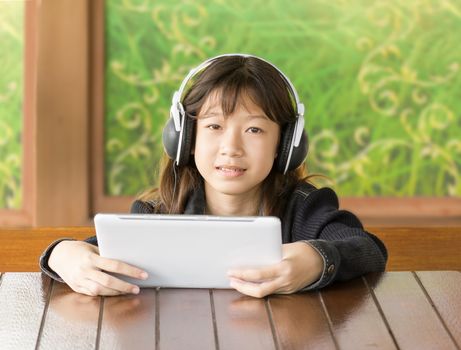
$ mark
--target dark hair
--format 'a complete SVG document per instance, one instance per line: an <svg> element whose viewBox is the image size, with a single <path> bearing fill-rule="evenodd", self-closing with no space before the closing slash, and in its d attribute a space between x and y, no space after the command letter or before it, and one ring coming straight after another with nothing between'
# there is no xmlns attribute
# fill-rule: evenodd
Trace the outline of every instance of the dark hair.
<svg viewBox="0 0 461 350"><path fill-rule="evenodd" d="M288 123L295 123L296 115L293 98L289 92L289 85L276 69L268 63L255 57L236 56L219 57L215 60L201 72L197 74L195 81L187 92L182 102L186 113L186 117L194 119L200 114L201 109L208 97L214 93L219 94L223 115L227 116L233 113L238 103L244 103L243 95L249 97L251 101L260 107L270 119L280 125L282 132ZM192 154L188 165L174 169L174 160L168 158L166 153L163 157L160 169L159 187L148 190L138 197L142 200L155 200L157 211L178 214L183 213L188 197L197 187L202 186L203 179L197 169ZM275 164L262 184L262 207L263 215L270 215L281 216L285 195L291 191L298 182L308 180L304 164L296 169L288 172L284 175L277 172Z"/></svg>
<svg viewBox="0 0 461 350"><path fill-rule="evenodd" d="M277 123L282 127L288 123L296 121L295 109L289 90L289 86L276 69L269 64L254 57L232 56L217 58L199 75L196 81L186 94L183 100L184 108L189 116L196 117L205 101L212 93L219 92L222 110L225 116L233 113L238 102L244 102L241 98L245 94L257 105L261 108L271 120Z"/></svg>

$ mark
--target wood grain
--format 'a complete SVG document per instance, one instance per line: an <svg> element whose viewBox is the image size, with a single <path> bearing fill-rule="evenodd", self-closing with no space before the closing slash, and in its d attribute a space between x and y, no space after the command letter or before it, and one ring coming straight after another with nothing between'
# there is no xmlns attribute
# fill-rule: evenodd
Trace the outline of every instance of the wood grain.
<svg viewBox="0 0 461 350"><path fill-rule="evenodd" d="M278 295L269 297L269 302L271 314L276 331L276 335L280 349L336 349L335 342L330 331L328 320L321 302L320 296L318 292L309 293L288 295Z"/></svg>
<svg viewBox="0 0 461 350"><path fill-rule="evenodd" d="M259 299L245 296L234 290L213 290L212 294L214 307L217 337L218 341L219 349L265 349L263 350L275 349L275 345L270 322L266 307L266 303L264 299Z"/></svg>
<svg viewBox="0 0 461 350"><path fill-rule="evenodd" d="M461 270L461 227L386 227L376 228L370 227L368 231L377 235L384 243L388 250L389 258L387 266L387 270L392 271L430 270Z"/></svg>
<svg viewBox="0 0 461 350"><path fill-rule="evenodd" d="M453 271L429 272L392 272L381 274L371 274L346 282L339 282L318 292L299 293L291 295L276 295L261 299L244 296L232 290L182 289L143 289L140 294L111 297L90 297L73 292L66 285L58 283L39 273L0 273L0 349L58 348L63 349L91 348L110 349L168 349L172 348L201 349L356 349L369 348L392 349L459 349L461 301L460 293L461 273Z"/></svg>
<svg viewBox="0 0 461 350"><path fill-rule="evenodd" d="M142 289L139 295L126 295L114 297L104 297L103 311L99 345L99 349L154 349L156 342L156 289Z"/></svg>
<svg viewBox="0 0 461 350"><path fill-rule="evenodd" d="M38 23L36 33L37 37L36 80L35 130L34 159L36 170L34 174L34 192L25 195L26 200L33 201L34 226L82 225L87 222L90 212L90 183L89 179L90 169L90 148L88 103L89 69L89 1L40 1L39 6Z"/></svg>
<svg viewBox="0 0 461 350"><path fill-rule="evenodd" d="M67 285L57 282L53 282L51 290L51 295L46 314L44 315L43 326L39 344L42 349L87 349L94 348L96 342L98 327L98 322L101 298L89 296L73 292Z"/></svg>
<svg viewBox="0 0 461 350"><path fill-rule="evenodd" d="M17 272L30 272L39 271L38 259L47 246L57 239L65 237L79 239L83 239L94 235L94 228L88 227L54 228L45 228L27 229L0 229L0 271Z"/></svg>
<svg viewBox="0 0 461 350"><path fill-rule="evenodd" d="M211 349L215 349L215 337L209 291L206 289L160 289L158 296L159 300L159 329L160 339L158 339L160 349L198 349L202 350Z"/></svg>
<svg viewBox="0 0 461 350"><path fill-rule="evenodd" d="M377 347L384 349L396 349L396 346L390 334L375 302L363 279L359 278L346 282L340 282L321 291L321 295L330 318L332 331L340 349L350 349L352 350ZM360 337L356 336L359 329Z"/></svg>
<svg viewBox="0 0 461 350"><path fill-rule="evenodd" d="M429 218L437 220L444 219L451 220L456 220L459 225L461 217L461 198L457 197L396 197L387 197L379 196L377 197L342 197L340 200L340 207L355 213L361 218L373 218L375 221L381 219L381 222L389 222L393 219L416 220L427 222Z"/></svg>
<svg viewBox="0 0 461 350"><path fill-rule="evenodd" d="M386 319L399 348L404 349L456 349L456 346L436 314L425 294L411 272L395 272L391 274L384 274L377 284L373 277L367 276L367 281L374 286L372 289Z"/></svg>
<svg viewBox="0 0 461 350"><path fill-rule="evenodd" d="M2 276L0 288L0 347L3 349L34 349L38 338L43 314L48 301L49 295L50 279L39 274L19 273L9 273Z"/></svg>
<svg viewBox="0 0 461 350"><path fill-rule="evenodd" d="M427 271L422 271L416 273L437 311L443 320L445 325L453 337L459 348L461 348L461 272L457 271L448 271L435 274Z"/></svg>
<svg viewBox="0 0 461 350"><path fill-rule="evenodd" d="M385 244L388 250L389 256L387 271L434 270L456 270L461 271L461 239L461 227L431 227L427 228L419 227L368 227L367 230L378 236ZM0 271L18 272L23 271L39 271L38 259L42 252L51 242L63 237L69 237L77 239L83 239L95 234L94 227L58 227L48 228L5 229L0 229Z"/></svg>

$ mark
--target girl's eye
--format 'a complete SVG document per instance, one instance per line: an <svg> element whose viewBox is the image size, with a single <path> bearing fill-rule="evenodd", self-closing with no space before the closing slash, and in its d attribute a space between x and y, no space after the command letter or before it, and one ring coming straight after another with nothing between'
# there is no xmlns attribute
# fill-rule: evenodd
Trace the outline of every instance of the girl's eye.
<svg viewBox="0 0 461 350"><path fill-rule="evenodd" d="M220 129L220 125L216 124L210 124L209 126L208 124L206 128L212 130L218 130Z"/></svg>
<svg viewBox="0 0 461 350"><path fill-rule="evenodd" d="M251 127L247 129L250 133L262 133L263 131L263 130L257 127Z"/></svg>

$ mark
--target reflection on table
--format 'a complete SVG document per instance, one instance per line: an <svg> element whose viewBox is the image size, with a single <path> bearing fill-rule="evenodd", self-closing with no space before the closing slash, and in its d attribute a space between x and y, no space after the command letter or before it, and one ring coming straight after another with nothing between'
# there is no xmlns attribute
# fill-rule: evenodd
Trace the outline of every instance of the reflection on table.
<svg viewBox="0 0 461 350"><path fill-rule="evenodd" d="M391 272L370 275L347 282L339 282L319 292L301 293L290 295L276 295L258 299L242 295L233 290L201 289L142 289L141 294L112 297L90 297L73 292L66 285L53 281L39 273L4 273L0 278L0 349L58 348L63 349L88 348L113 349L139 349L143 348L182 349L296 349L304 348L335 349L383 348L388 349L459 349L461 342L461 273L454 271L426 271L422 272Z"/></svg>

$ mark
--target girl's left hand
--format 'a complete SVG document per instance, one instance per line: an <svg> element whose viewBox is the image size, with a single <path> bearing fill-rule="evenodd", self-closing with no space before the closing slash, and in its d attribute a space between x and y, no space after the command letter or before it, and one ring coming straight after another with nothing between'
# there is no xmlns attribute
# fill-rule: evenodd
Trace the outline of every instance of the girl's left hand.
<svg viewBox="0 0 461 350"><path fill-rule="evenodd" d="M282 249L283 258L279 263L266 267L258 269L233 269L228 272L231 282L231 287L244 294L260 298L270 294L291 294L316 281L320 278L324 268L323 258L315 249L305 242L295 242L293 243L283 244Z"/></svg>

